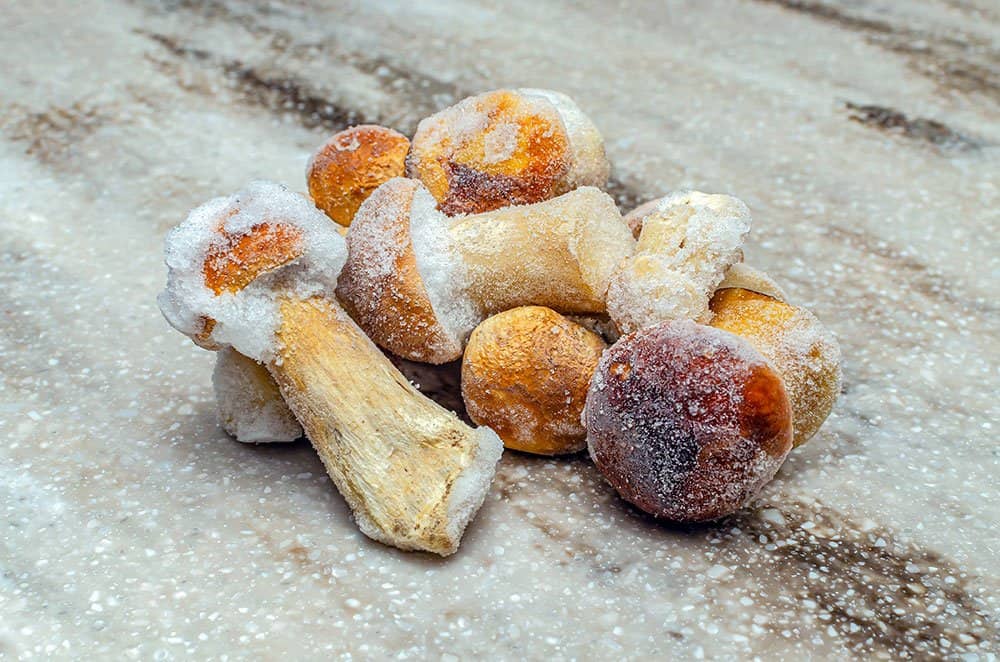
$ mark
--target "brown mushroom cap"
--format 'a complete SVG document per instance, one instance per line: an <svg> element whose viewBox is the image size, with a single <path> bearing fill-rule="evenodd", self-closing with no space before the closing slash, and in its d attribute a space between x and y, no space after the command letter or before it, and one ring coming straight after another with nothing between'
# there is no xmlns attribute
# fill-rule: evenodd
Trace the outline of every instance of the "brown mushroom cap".
<svg viewBox="0 0 1000 662"><path fill-rule="evenodd" d="M788 297L777 282L765 272L741 262L737 262L728 269L721 283L717 286L716 290L720 290L732 288L739 288L752 291L782 301L787 301Z"/></svg>
<svg viewBox="0 0 1000 662"><path fill-rule="evenodd" d="M772 478L791 449L792 425L789 403L782 380L762 355L745 340L727 332L685 320L660 323L623 337L605 352L594 375L587 398L585 415L589 450L596 467L621 496L648 513L676 521L703 521L722 517L740 508Z"/></svg>
<svg viewBox="0 0 1000 662"><path fill-rule="evenodd" d="M307 170L308 189L315 205L341 226L349 226L360 205L384 182L403 175L405 170L405 159L411 143L405 136L391 129L375 125L360 125L338 132L319 148L310 161Z"/></svg>
<svg viewBox="0 0 1000 662"><path fill-rule="evenodd" d="M462 367L462 391L468 414L477 424L489 426L497 432L507 448L538 454L550 455L581 451L586 445L586 432L580 418L593 372L606 345L599 336L548 308L540 306L526 306L513 309L488 318L473 331L464 355Z"/></svg>
<svg viewBox="0 0 1000 662"><path fill-rule="evenodd" d="M414 196L420 184L413 180L396 178L379 187L362 205L347 236L348 258L338 280L337 295L344 308L376 344L404 358L431 363L442 363L459 358L462 350L462 339L446 328L438 319L418 269L410 232L410 214Z"/></svg>
<svg viewBox="0 0 1000 662"><path fill-rule="evenodd" d="M468 98L425 119L418 126L407 161L408 176L421 179L439 203L439 209L448 214L479 213L510 205L525 204L546 200L569 190L567 179L571 168L573 155L568 132L555 106L545 99L527 96L516 90L497 90Z"/></svg>
<svg viewBox="0 0 1000 662"><path fill-rule="evenodd" d="M714 314L711 325L743 337L765 356L784 381L793 412L794 446L800 446L814 435L831 412L840 390L841 376L839 347L835 339L810 312L761 293L739 288L719 289L712 298L710 306Z"/></svg>

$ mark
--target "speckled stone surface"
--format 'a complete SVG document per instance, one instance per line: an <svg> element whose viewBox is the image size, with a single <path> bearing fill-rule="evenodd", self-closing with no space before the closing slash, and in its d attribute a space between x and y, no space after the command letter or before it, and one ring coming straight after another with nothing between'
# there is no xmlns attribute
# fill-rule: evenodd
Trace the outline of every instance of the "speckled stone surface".
<svg viewBox="0 0 1000 662"><path fill-rule="evenodd" d="M955 657L996 660L1000 611L1000 407L1000 316L995 298L1000 252L1000 9L988 0L628 2L477 2L143 1L71 2L7 3L0 13L0 499L0 658L154 659L481 658L509 659ZM216 423L210 384L212 357L166 326L153 301L163 282L162 237L193 205L257 178L275 179L304 192L304 162L328 134L350 123L373 121L411 132L419 118L471 92L513 85L557 88L572 95L602 129L615 170L614 192L624 208L682 186L731 193L747 201L756 220L746 259L766 269L838 334L845 358L844 396L818 436L791 456L759 501L737 516L703 528L664 527L621 503L584 456L560 461L505 454L493 489L457 555L447 560L398 552L363 538L307 442L258 448L233 443Z"/></svg>

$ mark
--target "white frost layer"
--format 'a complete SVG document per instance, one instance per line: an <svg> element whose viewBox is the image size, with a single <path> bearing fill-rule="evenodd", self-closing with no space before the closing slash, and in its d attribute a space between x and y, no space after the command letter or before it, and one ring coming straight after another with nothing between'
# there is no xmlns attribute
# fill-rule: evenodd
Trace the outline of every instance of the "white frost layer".
<svg viewBox="0 0 1000 662"><path fill-rule="evenodd" d="M418 273L422 280L430 302L438 321L446 331L463 345L467 337L482 320L482 316L468 294L468 277L461 252L455 247L448 229L451 219L437 209L436 201L424 185L419 184L415 187L410 210L410 235Z"/></svg>
<svg viewBox="0 0 1000 662"><path fill-rule="evenodd" d="M215 320L215 325L204 344L213 348L232 346L246 356L265 363L275 352L275 335L279 322L278 297L283 294L304 298L317 295L333 299L337 277L346 259L345 242L328 218L306 199L278 184L258 181L229 197L217 198L193 210L185 220L166 236L165 249L168 272L167 286L158 298L160 308L168 322L183 333L193 336L203 332L205 318ZM238 292L215 294L205 283L203 270L207 257L214 251L223 251L232 242L220 230L232 237L245 234L259 224L290 226L301 234L299 258L262 275Z"/></svg>
<svg viewBox="0 0 1000 662"><path fill-rule="evenodd" d="M607 182L610 171L610 165L607 159L602 135L591 120L570 97L560 92L537 88L518 88L517 92L531 99L543 99L553 105L562 121L570 142L572 161L567 178L570 188L585 186L603 187Z"/></svg>
<svg viewBox="0 0 1000 662"><path fill-rule="evenodd" d="M484 136L484 163L491 164L499 163L511 159L516 150L519 128L516 123L508 122L498 123L489 133Z"/></svg>
<svg viewBox="0 0 1000 662"><path fill-rule="evenodd" d="M698 285L707 289L714 289L722 279L728 268L742 257L741 248L751 226L751 217L746 205L740 200L729 195L707 194L696 191L684 191L671 194L661 199L654 214L644 222L644 227L655 222L674 226L669 237L681 240L677 244L651 248L664 256L671 267L686 274ZM640 250L647 249L640 234Z"/></svg>
<svg viewBox="0 0 1000 662"><path fill-rule="evenodd" d="M420 122L415 135L423 135L425 144L444 144L452 146L456 149L471 141L478 140L490 126L491 116L497 109L496 96L510 92L522 97L525 103L522 112L526 114L534 114L555 120L559 117L558 108L554 108L554 101L542 93L559 94L542 90L507 90L499 89L464 98L452 106L443 109ZM518 124L501 123L493 129L501 132L496 138L499 144L509 145L511 154L516 146L516 140L519 129ZM566 96L561 94L571 105L576 106Z"/></svg>
<svg viewBox="0 0 1000 662"><path fill-rule="evenodd" d="M449 537L457 541L461 538L465 529L480 508L491 486L503 449L503 443L497 434L490 427L480 427L475 430L478 446L472 459L453 484L447 503L448 522L447 529Z"/></svg>
<svg viewBox="0 0 1000 662"><path fill-rule="evenodd" d="M218 352L212 379L215 392L220 422L228 433L243 443L290 442L303 436L303 430L281 396L277 386L266 369L261 365L230 348L224 348Z"/></svg>
<svg viewBox="0 0 1000 662"><path fill-rule="evenodd" d="M745 203L731 196L687 191L671 194L659 200L651 212L644 217L635 255L616 272L608 289L607 302L609 313L623 334L667 320L689 319L707 322L712 317L708 307L709 299L731 266L742 259L742 245L750 229L751 217Z"/></svg>

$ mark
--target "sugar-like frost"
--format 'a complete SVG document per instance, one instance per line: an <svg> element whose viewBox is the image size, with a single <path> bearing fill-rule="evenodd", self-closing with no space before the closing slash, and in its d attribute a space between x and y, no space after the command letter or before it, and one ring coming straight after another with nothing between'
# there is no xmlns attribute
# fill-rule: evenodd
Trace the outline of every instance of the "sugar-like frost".
<svg viewBox="0 0 1000 662"><path fill-rule="evenodd" d="M200 339L201 344L213 348L231 346L244 355L259 361L268 361L275 353L276 332L279 324L278 300L281 296L333 298L338 274L346 259L345 243L328 218L305 198L276 183L257 181L234 195L215 199L193 210L184 221L167 235L165 249L168 272L167 286L158 298L160 308L169 323L183 333ZM237 269L248 266L239 262L239 255L230 249L262 227L285 228L294 239L295 257L257 275L246 286L216 293L206 280L206 263L213 254L233 255Z"/></svg>

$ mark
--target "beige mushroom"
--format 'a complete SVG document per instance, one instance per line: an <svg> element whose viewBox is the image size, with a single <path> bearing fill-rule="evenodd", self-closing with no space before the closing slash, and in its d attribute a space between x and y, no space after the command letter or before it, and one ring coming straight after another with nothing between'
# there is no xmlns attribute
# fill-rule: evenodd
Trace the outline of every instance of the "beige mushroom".
<svg viewBox="0 0 1000 662"><path fill-rule="evenodd" d="M470 331L488 315L523 305L543 305L563 313L604 313L605 295L612 272L633 250L634 242L610 196L592 187L582 187L546 202L505 208L481 214L449 218L436 209L435 199L415 180L393 179L381 186L361 207L348 234L348 258L336 291L346 309L377 344L405 358L439 364L459 358Z"/></svg>
<svg viewBox="0 0 1000 662"><path fill-rule="evenodd" d="M337 274L345 258L344 241L327 218L304 199L274 184L254 183L233 197L217 199L193 211L166 239L168 282L158 301L169 323L206 348L231 347L266 366L367 536L402 549L425 550L447 556L457 550L463 531L485 498L503 446L493 430L468 427L453 414L421 395L395 368L336 303L333 296Z"/></svg>

